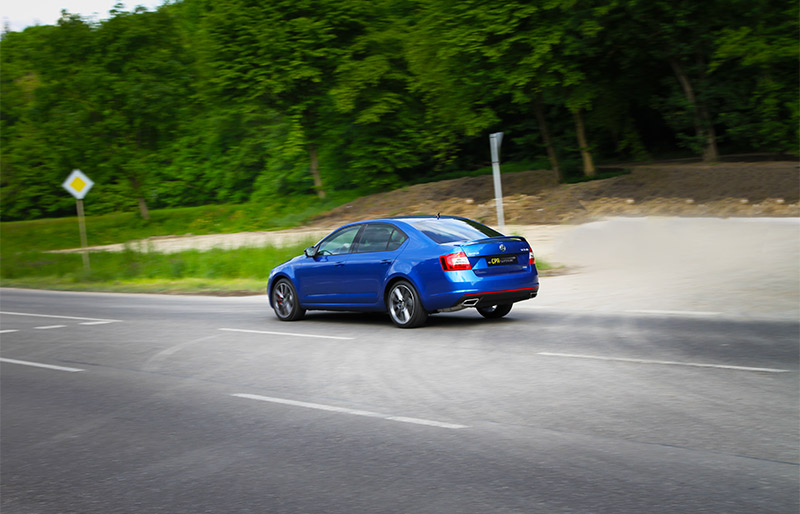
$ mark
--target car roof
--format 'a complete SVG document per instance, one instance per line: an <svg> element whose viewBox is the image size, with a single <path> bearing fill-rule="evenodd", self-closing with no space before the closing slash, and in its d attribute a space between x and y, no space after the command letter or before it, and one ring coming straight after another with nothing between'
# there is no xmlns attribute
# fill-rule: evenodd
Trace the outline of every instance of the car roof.
<svg viewBox="0 0 800 514"><path fill-rule="evenodd" d="M399 221L409 222L419 220L441 219L443 220L447 219L464 220L468 218L457 216L435 215L413 215L409 216L399 216L362 220L354 223L382 222Z"/></svg>

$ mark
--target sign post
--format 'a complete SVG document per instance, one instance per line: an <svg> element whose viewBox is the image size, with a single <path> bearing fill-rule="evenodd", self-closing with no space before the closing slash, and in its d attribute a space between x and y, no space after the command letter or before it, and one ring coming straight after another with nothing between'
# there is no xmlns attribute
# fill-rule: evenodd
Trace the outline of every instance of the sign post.
<svg viewBox="0 0 800 514"><path fill-rule="evenodd" d="M502 233L504 230L504 221L503 198L499 162L500 148L503 136L503 132L490 134L490 145L493 173L494 186L495 192L498 228Z"/></svg>
<svg viewBox="0 0 800 514"><path fill-rule="evenodd" d="M90 268L89 257L87 247L88 245L86 232L83 199L95 183L79 169L74 169L65 182L61 185L76 198L77 204L77 210L81 242L83 262L84 269L88 271Z"/></svg>

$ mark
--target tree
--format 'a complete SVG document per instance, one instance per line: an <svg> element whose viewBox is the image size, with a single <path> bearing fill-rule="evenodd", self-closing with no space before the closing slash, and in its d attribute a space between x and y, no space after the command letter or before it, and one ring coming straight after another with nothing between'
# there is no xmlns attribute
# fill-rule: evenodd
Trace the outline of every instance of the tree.
<svg viewBox="0 0 800 514"><path fill-rule="evenodd" d="M364 33L355 37L344 53L335 71L335 84L330 92L337 110L346 117L338 125L328 128L339 142L335 152L340 157L330 156L348 173L341 181L346 185L371 189L397 185L402 178L408 179L422 164L432 161L426 155L427 151L424 122L424 106L419 97L410 90L413 78L408 68L405 51L413 10L404 2L396 0L375 1L366 19Z"/></svg>
<svg viewBox="0 0 800 514"><path fill-rule="evenodd" d="M2 121L2 181L3 219L74 214L74 204L61 187L61 183L72 168L79 167L90 143L83 135L82 129L87 118L86 104L82 96L83 92L81 74L91 53L93 38L91 27L78 16L63 13L58 25L31 27L22 32L7 32L2 35L2 93L0 97L0 109Z"/></svg>
<svg viewBox="0 0 800 514"><path fill-rule="evenodd" d="M170 11L163 8L152 13L138 7L134 12L112 10L113 17L99 26L96 32L96 53L85 73L90 74L94 84L88 96L93 109L88 129L95 140L104 144L95 150L102 159L96 165L109 180L118 175L127 180L138 203L141 216L148 220L149 214L145 192L150 181L165 161L159 153L170 146L182 114L182 108L191 96L192 77L189 54L186 52Z"/></svg>
<svg viewBox="0 0 800 514"><path fill-rule="evenodd" d="M591 61L593 45L602 27L593 21L597 8L590 4L579 8L573 0L557 0L540 4L514 1L491 7L476 1L443 2L430 0L421 2L420 22L414 35L418 42L410 54L413 69L420 79L418 87L424 90L432 109L468 134L484 130L497 121L491 105L509 98L516 104L527 105L535 115L544 146L553 169L563 175L545 112L547 103L567 108L572 114L586 175L594 175L594 166L584 124L584 111L590 107L596 89L588 79L587 63Z"/></svg>
<svg viewBox="0 0 800 514"><path fill-rule="evenodd" d="M797 63L800 56L798 17L798 3L763 1L737 3L739 16L715 33L714 49L709 68L709 77L717 83L728 85L721 91L726 100L719 114L719 119L724 122L730 137L753 148L797 153L800 122L800 104L797 87L800 80Z"/></svg>
<svg viewBox="0 0 800 514"><path fill-rule="evenodd" d="M689 141L689 145L700 153L705 161L715 161L719 156L714 116L711 107L713 92L708 76L715 31L730 18L732 10L728 2L709 1L697 2L690 0L617 0L608 11L604 22L613 24L616 30L612 33L617 43L626 46L629 52L636 52L640 59L657 59L669 65L676 83L683 95L683 100L677 107L688 115L694 130L694 138ZM681 117L672 117L677 121Z"/></svg>
<svg viewBox="0 0 800 514"><path fill-rule="evenodd" d="M282 0L263 2L244 0L225 0L205 3L205 28L209 44L210 66L215 71L211 80L219 95L247 104L265 106L276 109L285 119L289 128L287 151L291 153L300 143L306 149L309 169L318 195L323 199L326 194L319 162L320 146L328 119L336 113L329 95L336 69L352 40L364 31L364 15L372 4L365 0L338 1Z"/></svg>

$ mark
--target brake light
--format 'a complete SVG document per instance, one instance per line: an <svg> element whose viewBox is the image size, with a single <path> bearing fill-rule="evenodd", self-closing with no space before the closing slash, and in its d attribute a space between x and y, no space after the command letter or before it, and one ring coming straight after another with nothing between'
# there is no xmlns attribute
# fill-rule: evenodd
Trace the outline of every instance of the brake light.
<svg viewBox="0 0 800 514"><path fill-rule="evenodd" d="M534 254L532 249L529 249L529 265L533 266L535 263L535 259Z"/></svg>
<svg viewBox="0 0 800 514"><path fill-rule="evenodd" d="M444 271L450 271L471 270L471 265L464 251L446 255L440 257L441 264Z"/></svg>

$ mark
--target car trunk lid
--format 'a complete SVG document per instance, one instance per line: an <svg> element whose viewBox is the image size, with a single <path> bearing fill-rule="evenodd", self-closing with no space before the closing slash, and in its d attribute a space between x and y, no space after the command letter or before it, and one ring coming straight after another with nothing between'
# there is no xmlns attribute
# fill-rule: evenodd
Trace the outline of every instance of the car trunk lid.
<svg viewBox="0 0 800 514"><path fill-rule="evenodd" d="M496 275L522 272L529 270L532 252L530 245L524 238L516 236L503 236L475 240L459 244L460 248L466 255L470 262L473 271L477 276Z"/></svg>

